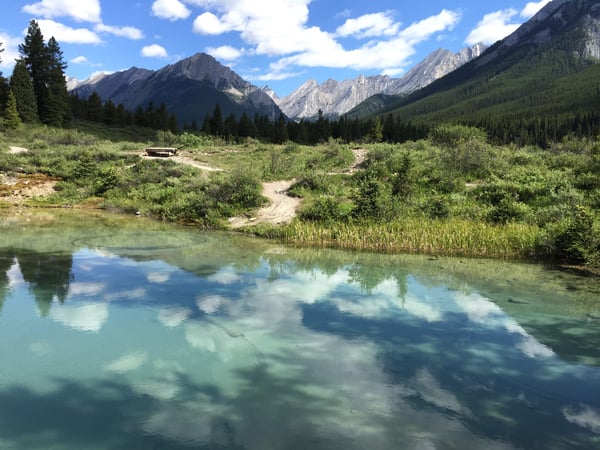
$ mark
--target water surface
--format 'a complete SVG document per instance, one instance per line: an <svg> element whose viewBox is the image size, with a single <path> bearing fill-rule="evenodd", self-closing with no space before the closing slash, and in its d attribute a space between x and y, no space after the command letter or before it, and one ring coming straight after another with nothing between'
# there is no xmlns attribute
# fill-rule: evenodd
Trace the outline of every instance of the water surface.
<svg viewBox="0 0 600 450"><path fill-rule="evenodd" d="M600 449L600 284L597 279L580 277L531 265L462 259L372 255L332 251L298 250L231 234L211 233L117 216L60 212L27 212L0 218L0 447L4 449L379 449Z"/></svg>

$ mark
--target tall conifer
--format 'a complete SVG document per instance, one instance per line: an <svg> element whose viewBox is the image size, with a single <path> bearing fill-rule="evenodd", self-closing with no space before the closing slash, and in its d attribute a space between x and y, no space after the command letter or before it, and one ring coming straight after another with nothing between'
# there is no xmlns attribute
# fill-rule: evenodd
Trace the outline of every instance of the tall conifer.
<svg viewBox="0 0 600 450"><path fill-rule="evenodd" d="M57 126L63 126L67 124L71 117L65 74L66 65L63 59L63 54L58 43L53 36L51 37L46 48L47 57L49 65L48 76L49 106L49 116L45 122Z"/></svg>
<svg viewBox="0 0 600 450"><path fill-rule="evenodd" d="M44 121L48 113L48 102L47 75L49 67L45 42L37 21L31 20L23 44L19 45L19 51L31 77L36 98L38 114L40 120Z"/></svg>
<svg viewBox="0 0 600 450"><path fill-rule="evenodd" d="M38 116L36 99L32 81L24 61L21 59L17 60L17 61L10 79L10 88L14 94L16 101L17 109L20 117L23 122L33 123L38 121Z"/></svg>
<svg viewBox="0 0 600 450"><path fill-rule="evenodd" d="M31 20L24 41L18 48L31 77L36 98L39 119L44 123L56 126L64 126L70 118L70 110L64 72L66 65L63 60L61 51L57 41L52 37L46 45L38 23L34 20Z"/></svg>
<svg viewBox="0 0 600 450"><path fill-rule="evenodd" d="M5 112L4 123L6 129L14 130L18 128L22 123L17 110L17 103L15 97L11 89L10 91L9 89L7 103Z"/></svg>

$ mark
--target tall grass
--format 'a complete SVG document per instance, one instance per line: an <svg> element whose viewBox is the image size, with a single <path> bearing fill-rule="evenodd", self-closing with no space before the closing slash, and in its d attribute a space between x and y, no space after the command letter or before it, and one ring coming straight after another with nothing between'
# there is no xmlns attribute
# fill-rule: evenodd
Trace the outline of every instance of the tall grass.
<svg viewBox="0 0 600 450"><path fill-rule="evenodd" d="M408 218L386 223L340 223L333 226L310 222L295 222L283 228L264 229L261 234L290 245L338 248L361 251L416 253L435 255L452 255L456 256L496 258L511 260L522 260L548 257L549 251L545 245L545 234L542 229L534 225L511 223L495 226L482 222L473 222L459 219L437 220L422 218Z"/></svg>

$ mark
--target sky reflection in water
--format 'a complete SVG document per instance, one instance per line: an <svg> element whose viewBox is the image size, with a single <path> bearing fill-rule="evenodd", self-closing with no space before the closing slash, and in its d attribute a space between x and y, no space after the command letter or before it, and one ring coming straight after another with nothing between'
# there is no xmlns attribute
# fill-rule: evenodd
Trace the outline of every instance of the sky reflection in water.
<svg viewBox="0 0 600 450"><path fill-rule="evenodd" d="M323 252L323 260L300 250L277 256L261 248L242 249L226 235L203 236L180 230L184 245L170 244L176 237L136 230L137 244L127 237L117 245L107 235L71 236L63 242L74 242L73 248L33 249L25 238L0 250L0 374L0 449L71 448L387 449L392 448L429 449L549 449L600 448L600 360L587 346L597 347L600 337L597 303L579 304L571 286L579 279L566 280L571 296L541 288L539 298L524 293L543 280L487 287L477 286L477 271L461 277L440 269L451 260L434 261L446 282L422 267L424 259L389 261L384 256L362 259L360 255ZM557 347L556 329L563 344Z"/></svg>

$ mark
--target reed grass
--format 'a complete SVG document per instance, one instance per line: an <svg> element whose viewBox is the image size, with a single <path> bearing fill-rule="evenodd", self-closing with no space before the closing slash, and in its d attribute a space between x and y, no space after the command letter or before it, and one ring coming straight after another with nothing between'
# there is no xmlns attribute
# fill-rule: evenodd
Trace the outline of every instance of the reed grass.
<svg viewBox="0 0 600 450"><path fill-rule="evenodd" d="M534 225L511 223L496 226L483 222L475 222L457 219L439 220L423 218L408 218L385 223L342 223L329 226L317 223L296 221L284 228L263 230L262 234L289 245L308 247L339 248L349 250L394 253L411 253L504 259L509 260L528 260L549 257L549 251L545 244L545 235L542 229Z"/></svg>

